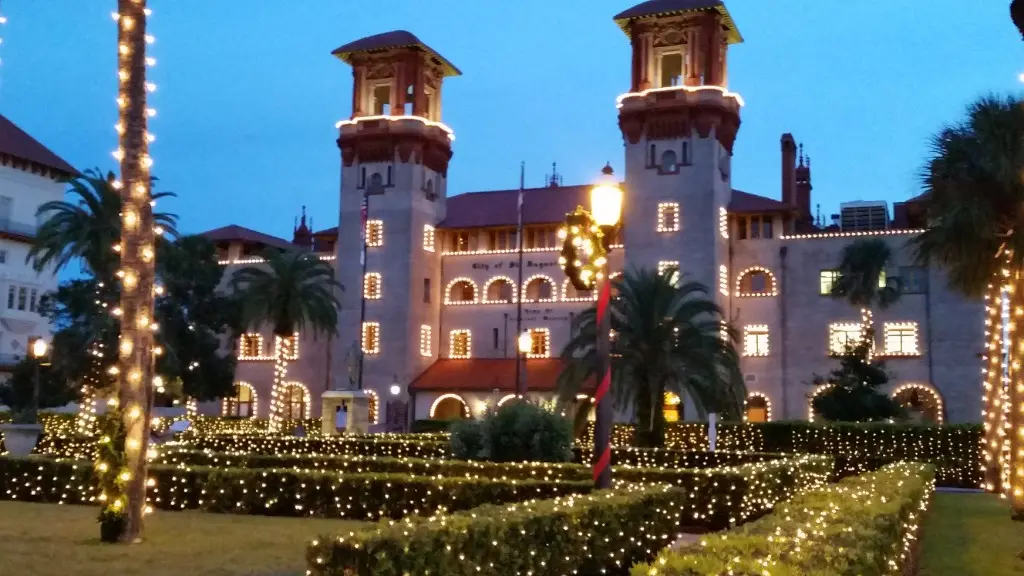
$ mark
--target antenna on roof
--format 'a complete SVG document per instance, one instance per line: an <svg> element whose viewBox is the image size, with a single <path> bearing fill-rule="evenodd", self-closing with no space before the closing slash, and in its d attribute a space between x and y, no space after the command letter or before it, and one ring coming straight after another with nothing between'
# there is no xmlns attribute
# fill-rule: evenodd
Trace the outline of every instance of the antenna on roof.
<svg viewBox="0 0 1024 576"><path fill-rule="evenodd" d="M816 210L815 225L821 227L823 222L821 212L821 206L819 202L816 206Z"/></svg>
<svg viewBox="0 0 1024 576"><path fill-rule="evenodd" d="M561 175L557 172L557 163L553 161L552 166L552 171L550 175L546 178L546 186L553 188L560 186L562 183L562 179Z"/></svg>

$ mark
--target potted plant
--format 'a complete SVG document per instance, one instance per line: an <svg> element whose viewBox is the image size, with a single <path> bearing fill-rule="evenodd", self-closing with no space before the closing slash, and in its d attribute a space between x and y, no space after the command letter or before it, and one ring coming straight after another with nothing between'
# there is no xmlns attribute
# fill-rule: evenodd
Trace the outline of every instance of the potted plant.
<svg viewBox="0 0 1024 576"><path fill-rule="evenodd" d="M45 360L46 352L45 341L37 340L32 347L33 355L24 359L15 366L9 379L0 384L0 404L6 405L12 412L12 423L0 425L5 447L8 453L14 456L25 456L31 453L43 431L38 415L40 409L63 406L75 399L75 395L71 388Z"/></svg>

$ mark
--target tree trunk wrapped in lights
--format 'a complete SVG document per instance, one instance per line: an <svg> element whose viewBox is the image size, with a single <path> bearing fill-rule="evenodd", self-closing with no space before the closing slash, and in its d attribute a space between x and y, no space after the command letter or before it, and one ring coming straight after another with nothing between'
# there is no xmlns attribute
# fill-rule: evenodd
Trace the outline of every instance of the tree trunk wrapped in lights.
<svg viewBox="0 0 1024 576"><path fill-rule="evenodd" d="M984 486L986 491L997 492L1002 484L1001 471L1002 433L1002 415L1001 400L1003 389L1003 371L1002 367L1003 333L1002 311L1003 307L1003 278L998 276L989 287L985 299L986 308L985 329L985 337L983 418L984 432L982 443Z"/></svg>
<svg viewBox="0 0 1024 576"><path fill-rule="evenodd" d="M121 141L116 156L120 160L122 204L121 269L117 272L121 285L121 306L117 312L121 320L121 333L118 348L119 365L116 370L119 380L117 410L121 416L120 430L112 423L112 430L101 439L101 462L97 465L108 477L102 484L101 536L108 541L133 542L140 540L146 504L147 458L150 430L150 415L153 396L155 231L152 213L150 167L152 163L148 153L146 82L146 0L118 0L118 34L119 122L117 126ZM104 462L104 453L120 461ZM116 475L112 483L108 475Z"/></svg>
<svg viewBox="0 0 1024 576"><path fill-rule="evenodd" d="M270 430L273 432L280 432L282 424L284 418L283 401L282 397L285 393L285 382L287 374L287 363L284 356L284 340L282 336L275 335L275 341L273 354L274 368L274 376L271 401L270 406Z"/></svg>
<svg viewBox="0 0 1024 576"><path fill-rule="evenodd" d="M1011 275L1011 282L1007 290L1010 304L1009 343L1009 379L1004 402L1005 426L1005 441L1008 454L1005 464L1005 476L1008 480L1007 494L1010 500L1013 519L1024 522L1024 367L1021 360L1024 355L1024 287L1021 283L1024 279L1024 271L1018 265Z"/></svg>

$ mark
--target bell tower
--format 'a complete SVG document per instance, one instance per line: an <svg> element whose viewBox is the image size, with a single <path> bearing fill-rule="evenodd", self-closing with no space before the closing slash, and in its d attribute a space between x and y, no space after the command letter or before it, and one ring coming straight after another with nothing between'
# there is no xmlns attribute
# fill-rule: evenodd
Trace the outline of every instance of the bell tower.
<svg viewBox="0 0 1024 576"><path fill-rule="evenodd" d="M689 279L703 283L727 311L729 292L727 208L731 197L731 155L740 123L741 98L727 89L727 54L729 46L743 39L721 0L648 0L615 16L615 21L631 41L632 67L629 91L618 98L619 123L625 142L625 177L627 193L624 209L624 236L627 262L638 267L655 268L676 264Z"/></svg>
<svg viewBox="0 0 1024 576"><path fill-rule="evenodd" d="M382 402L394 397L393 386L404 399L408 383L437 357L440 304L440 251L435 248L434 228L445 216L448 168L455 134L441 120L441 97L443 80L461 74L452 64L408 31L393 31L357 40L335 50L332 54L353 67L352 116L338 123L341 160L340 221L335 265L337 276L345 288L332 364L335 388L347 388L359 380L358 350L363 349L362 388L375 391ZM361 260L364 228L366 236L365 267Z"/></svg>

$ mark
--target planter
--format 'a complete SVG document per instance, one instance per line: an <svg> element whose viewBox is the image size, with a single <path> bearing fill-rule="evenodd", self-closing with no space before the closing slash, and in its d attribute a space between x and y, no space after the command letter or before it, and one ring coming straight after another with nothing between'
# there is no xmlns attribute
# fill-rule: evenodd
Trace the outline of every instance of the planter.
<svg viewBox="0 0 1024 576"><path fill-rule="evenodd" d="M31 453L43 431L43 426L39 424L5 424L0 426L0 433L2 433L4 445L9 455L20 457L27 456Z"/></svg>

